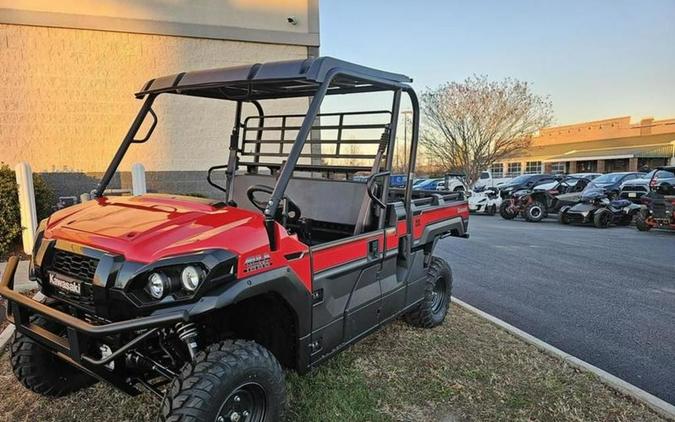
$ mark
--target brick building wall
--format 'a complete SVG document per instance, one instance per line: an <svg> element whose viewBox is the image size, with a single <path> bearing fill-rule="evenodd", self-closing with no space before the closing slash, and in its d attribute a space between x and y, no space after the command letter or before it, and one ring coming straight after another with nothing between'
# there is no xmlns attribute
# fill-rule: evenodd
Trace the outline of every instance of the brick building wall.
<svg viewBox="0 0 675 422"><path fill-rule="evenodd" d="M307 57L307 48L303 47L150 35L12 25L0 25L0 61L3 65L3 74L0 80L0 160L12 164L27 160L35 171L70 171L87 172L104 171L140 106L133 94L150 78L186 70ZM151 142L131 148L120 170L128 170L133 162L142 162L149 171L188 170L206 169L211 165L223 163L227 139L232 127L233 104L211 100L164 96L158 99L155 106L160 122ZM291 108L300 109L308 103L305 99L286 102ZM271 113L282 111L277 108L266 110Z"/></svg>
<svg viewBox="0 0 675 422"><path fill-rule="evenodd" d="M220 2L209 0L194 6L171 2L142 5L131 0L105 0L75 7L42 0L32 0L20 3L0 0L0 64L3 70L0 79L0 161L12 166L26 160L36 172L43 173L59 195L78 195L92 189L112 158L141 104L133 95L148 79L185 71L280 60L301 59L318 53L318 4L315 0L247 1ZM154 107L160 122L148 143L131 147L110 187L125 188L130 184L129 173L132 163L139 162L145 165L149 190L207 194L215 192L205 182L207 168L227 162L227 147L234 117L234 104L224 101L165 95L157 98ZM306 111L307 99L293 99L277 104L263 104L266 114ZM291 26L286 18L292 14L300 23Z"/></svg>

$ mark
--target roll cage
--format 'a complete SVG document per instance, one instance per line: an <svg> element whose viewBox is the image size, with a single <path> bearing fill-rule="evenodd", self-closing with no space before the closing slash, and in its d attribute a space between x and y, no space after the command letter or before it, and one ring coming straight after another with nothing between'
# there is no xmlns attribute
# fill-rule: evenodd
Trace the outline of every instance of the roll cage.
<svg viewBox="0 0 675 422"><path fill-rule="evenodd" d="M348 177L359 171L370 172L367 182L367 192L374 203L385 209L388 196L389 182L394 157L396 133L402 93L409 97L412 107L412 137L408 151L407 181L413 179L419 132L419 102L407 76L378 70L328 57L322 57L180 73L149 80L135 96L144 102L111 162L94 192L95 197L102 197L131 144L148 142L159 119L151 107L159 94L173 94L236 101L234 125L230 136L228 161L226 165L213 166L208 171L207 182L225 193L225 203L231 202L235 172L241 167L246 167L249 172L256 172L261 168L267 168L278 178L264 212L265 223L271 247L275 249L274 225L275 215L295 171L343 173ZM321 104L327 95L350 94L389 91L393 93L391 108L387 110L346 113L320 113ZM301 97L311 97L306 114L280 115L266 115L260 102L264 100ZM345 139L343 134L346 129L383 129L380 139ZM347 116L385 114L390 118L386 124L365 123L349 124L345 122ZM372 159L377 165L370 166L325 164L321 161L333 158ZM376 154L347 154L340 147L347 144L378 145ZM334 144L335 152L331 154L302 153L307 144ZM322 140L320 136L308 140L311 131L338 130L336 139ZM407 184L402 196L407 215L411 215L412 183ZM214 170L226 170L226 187L216 184L211 177ZM148 114L153 118L147 133L142 139L135 139ZM241 117L244 103L251 103L255 108L258 116ZM372 185L377 177L383 178L380 197L373 196ZM263 138L263 131L272 131L280 136L272 140ZM329 118L337 118L337 124L323 125L317 122ZM271 120L281 120L276 126L264 126ZM407 219L408 233L412 233L412 219ZM275 153L268 150L271 144L279 145ZM299 163L300 158L311 158L311 163ZM300 119L301 123L295 125L288 123L292 119ZM280 158L285 160L264 162L263 159ZM290 151L284 152L284 144L292 145Z"/></svg>

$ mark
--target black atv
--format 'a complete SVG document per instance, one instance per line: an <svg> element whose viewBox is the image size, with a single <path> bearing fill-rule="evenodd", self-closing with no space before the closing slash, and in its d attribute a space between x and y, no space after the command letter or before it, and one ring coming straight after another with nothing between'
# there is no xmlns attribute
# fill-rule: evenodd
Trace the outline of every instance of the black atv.
<svg viewBox="0 0 675 422"><path fill-rule="evenodd" d="M538 222L547 217L550 212L556 212L562 207L566 205L572 205L579 200L579 193L586 187L590 179L567 176L565 177L559 177L552 181L537 185L531 188L516 190L509 197L505 198L500 206L500 215L505 219L513 219L520 214L526 221L533 222Z"/></svg>
<svg viewBox="0 0 675 422"><path fill-rule="evenodd" d="M599 228L607 228L612 224L620 226L626 226L630 225L634 218L640 211L642 207L627 200L610 200L605 192L601 189L593 189L583 193L580 202L572 206L562 206L559 212L559 222L562 224L592 224Z"/></svg>

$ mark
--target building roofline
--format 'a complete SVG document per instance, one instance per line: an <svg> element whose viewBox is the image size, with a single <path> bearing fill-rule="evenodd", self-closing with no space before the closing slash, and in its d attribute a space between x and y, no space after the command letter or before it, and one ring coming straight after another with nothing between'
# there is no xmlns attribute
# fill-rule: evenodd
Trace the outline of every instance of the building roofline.
<svg viewBox="0 0 675 422"><path fill-rule="evenodd" d="M309 0L308 21L309 32L298 32L247 28L231 26L150 20L146 19L127 18L26 10L6 8L0 8L0 23L7 24L89 30L171 36L206 39L253 42L270 44L297 45L311 47L319 47L320 42L319 33L318 0Z"/></svg>

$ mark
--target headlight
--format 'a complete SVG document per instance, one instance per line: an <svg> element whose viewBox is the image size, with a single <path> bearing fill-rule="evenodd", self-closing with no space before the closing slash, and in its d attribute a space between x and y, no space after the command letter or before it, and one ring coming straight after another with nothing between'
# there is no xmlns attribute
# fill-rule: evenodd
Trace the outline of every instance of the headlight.
<svg viewBox="0 0 675 422"><path fill-rule="evenodd" d="M156 272L149 275L148 280L146 287L146 291L155 299L161 299L164 295L165 291L169 289L169 281L167 276L161 273Z"/></svg>
<svg viewBox="0 0 675 422"><path fill-rule="evenodd" d="M184 289L190 292L194 292L197 288L204 278L204 271L197 267L189 265L184 268L181 273L181 282Z"/></svg>

